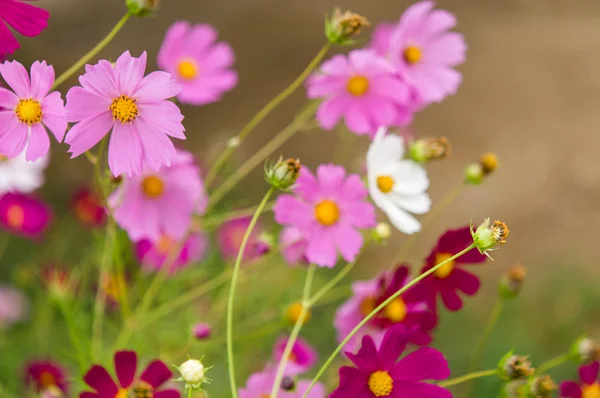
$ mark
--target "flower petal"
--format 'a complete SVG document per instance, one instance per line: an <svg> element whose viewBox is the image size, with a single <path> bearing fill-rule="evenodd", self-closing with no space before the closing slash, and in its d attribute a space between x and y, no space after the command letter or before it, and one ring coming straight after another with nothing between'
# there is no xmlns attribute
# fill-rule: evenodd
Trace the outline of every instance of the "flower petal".
<svg viewBox="0 0 600 398"><path fill-rule="evenodd" d="M26 70L22 64L16 61L9 62L7 61L0 65L0 73L6 82L21 99L27 99L31 97L31 86L29 76Z"/></svg>
<svg viewBox="0 0 600 398"><path fill-rule="evenodd" d="M394 389L397 393L396 397L409 398L452 398L452 394L447 390L439 386L431 384L419 382L401 381L394 380Z"/></svg>
<svg viewBox="0 0 600 398"><path fill-rule="evenodd" d="M112 101L106 97L97 94L82 87L77 86L70 89L66 95L67 103L66 107L68 119L69 122L75 122L106 112L110 108Z"/></svg>
<svg viewBox="0 0 600 398"><path fill-rule="evenodd" d="M442 380L449 377L451 373L447 361L442 353L430 347L422 347L411 353L400 360L394 367L392 377L398 379L410 381L433 380Z"/></svg>
<svg viewBox="0 0 600 398"><path fill-rule="evenodd" d="M431 206L431 200L428 194L424 193L412 195L405 195L399 194L395 192L390 192L387 196L391 202L403 209L415 214L422 214L426 213L430 210Z"/></svg>
<svg viewBox="0 0 600 398"><path fill-rule="evenodd" d="M478 291L480 287L480 281L477 276L457 267L455 267L451 273L446 279L448 284L453 286L457 289L470 296L475 295Z"/></svg>
<svg viewBox="0 0 600 398"><path fill-rule="evenodd" d="M314 209L306 203L302 202L292 195L285 194L279 196L276 201L273 210L276 222L283 225L289 225L297 227L305 231L309 225L313 223L314 217Z"/></svg>
<svg viewBox="0 0 600 398"><path fill-rule="evenodd" d="M30 70L31 74L31 97L36 100L40 101L48 94L55 80L55 74L54 69L51 65L47 65L45 61L40 62L36 60L31 66Z"/></svg>
<svg viewBox="0 0 600 398"><path fill-rule="evenodd" d="M79 79L81 86L92 93L105 98L112 102L113 100L121 95L117 87L117 83L114 69L111 63L105 60L101 60L95 65L85 65L86 74L80 76Z"/></svg>
<svg viewBox="0 0 600 398"><path fill-rule="evenodd" d="M96 145L109 131L114 124L111 113L108 111L102 114L84 119L72 127L67 134L65 141L70 147L68 152L72 154L72 158L76 157L87 151Z"/></svg>
<svg viewBox="0 0 600 398"><path fill-rule="evenodd" d="M162 100L174 97L181 91L181 86L167 72L155 71L144 77L139 83L133 95L138 101L145 102Z"/></svg>
<svg viewBox="0 0 600 398"><path fill-rule="evenodd" d="M322 164L317 169L317 180L320 192L323 195L333 195L338 196L344 182L346 174L344 167L332 164Z"/></svg>
<svg viewBox="0 0 600 398"><path fill-rule="evenodd" d="M137 354L133 351L121 351L114 354L114 363L116 374L119 380L120 384L122 388L128 388L132 383L135 376L136 371L137 367Z"/></svg>
<svg viewBox="0 0 600 398"><path fill-rule="evenodd" d="M185 140L185 128L181 122L184 118L178 106L169 101L159 101L161 102L147 103L141 103L139 107L140 109L140 119L158 131L175 138Z"/></svg>
<svg viewBox="0 0 600 398"><path fill-rule="evenodd" d="M395 165L392 177L396 183L393 187L393 192L404 195L413 195L425 192L429 186L429 181L426 170L421 166L414 162L405 160L399 162Z"/></svg>
<svg viewBox="0 0 600 398"><path fill-rule="evenodd" d="M68 125L65 108L59 92L52 92L43 99L41 103L42 115L42 123L48 127L59 143L63 141Z"/></svg>
<svg viewBox="0 0 600 398"><path fill-rule="evenodd" d="M571 381L569 381L561 383L560 388L560 393L561 397L572 398L582 398L582 391L579 385L575 382Z"/></svg>
<svg viewBox="0 0 600 398"><path fill-rule="evenodd" d="M124 124L117 122L114 125L110 140L108 154L108 159L109 167L114 176L125 174L129 176L136 175L141 175L142 171L144 154L137 127L138 123Z"/></svg>
<svg viewBox="0 0 600 398"><path fill-rule="evenodd" d="M339 223L334 227L335 229L333 233L336 246L343 258L348 262L353 262L363 246L363 238L361 234L348 224L343 223Z"/></svg>
<svg viewBox="0 0 600 398"><path fill-rule="evenodd" d="M159 360L156 360L149 364L142 374L140 378L144 381L150 384L153 388L157 388L167 381L172 377L172 373L169 369L165 364L165 363Z"/></svg>
<svg viewBox="0 0 600 398"><path fill-rule="evenodd" d="M28 137L29 125L18 122L13 112L9 111L0 111L0 154L12 158L16 157L22 153L27 143Z"/></svg>
<svg viewBox="0 0 600 398"><path fill-rule="evenodd" d="M0 87L0 108L4 108L12 110L15 109L19 101L19 96L18 98L16 94L11 91L2 87Z"/></svg>
<svg viewBox="0 0 600 398"><path fill-rule="evenodd" d="M18 32L23 35L29 37L34 37L40 34L48 25L48 20L50 16L49 12L43 9L20 1L9 0L2 3L2 19Z"/></svg>
<svg viewBox="0 0 600 398"><path fill-rule="evenodd" d="M383 211L384 211L395 228L407 234L412 234L418 232L421 228L420 222L414 217L405 211L399 208L387 200L380 200L375 197L372 198Z"/></svg>
<svg viewBox="0 0 600 398"><path fill-rule="evenodd" d="M153 398L181 398L181 393L177 390L171 389L167 389L169 390L164 390L156 392L153 393Z"/></svg>
<svg viewBox="0 0 600 398"><path fill-rule="evenodd" d="M129 51L125 51L117 60L115 64L114 71L118 89L121 95L125 95L132 97L143 77L146 69L147 53L144 51L139 58L132 57Z"/></svg>
<svg viewBox="0 0 600 398"><path fill-rule="evenodd" d="M29 145L27 146L26 155L26 161L34 161L38 159L47 154L50 148L50 140L46 131L43 125L39 123L31 125L30 130Z"/></svg>
<svg viewBox="0 0 600 398"><path fill-rule="evenodd" d="M98 365L94 365L86 374L83 378L86 383L91 387L97 391L100 396L112 397L116 395L118 391L118 387L106 369Z"/></svg>
<svg viewBox="0 0 600 398"><path fill-rule="evenodd" d="M20 48L19 44L11 30L7 27L3 20L0 17L0 59L4 57L4 55L13 53Z"/></svg>
<svg viewBox="0 0 600 398"><path fill-rule="evenodd" d="M334 234L328 229L319 227L308 239L308 245L306 251L306 256L309 262L321 266L330 267L334 267L337 261L336 245L334 239Z"/></svg>
<svg viewBox="0 0 600 398"><path fill-rule="evenodd" d="M179 21L172 24L167 31L164 39L158 54L158 64L161 69L166 69L170 68L174 58L178 56L184 44L184 40L187 33L190 28L190 24L185 21Z"/></svg>
<svg viewBox="0 0 600 398"><path fill-rule="evenodd" d="M596 361L588 365L582 366L579 369L579 374L581 379L585 384L590 385L595 383L598 376L599 371L600 367L600 362Z"/></svg>

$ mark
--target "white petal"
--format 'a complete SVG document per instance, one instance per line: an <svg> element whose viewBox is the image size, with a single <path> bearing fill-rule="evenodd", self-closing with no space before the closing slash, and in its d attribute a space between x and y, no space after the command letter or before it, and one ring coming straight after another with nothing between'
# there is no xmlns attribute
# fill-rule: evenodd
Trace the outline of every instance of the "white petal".
<svg viewBox="0 0 600 398"><path fill-rule="evenodd" d="M408 213L401 209L396 206L390 202L388 202L381 207L388 217L393 226L402 232L408 234L412 234L419 231L421 229L421 225L419 221L414 217Z"/></svg>
<svg viewBox="0 0 600 398"><path fill-rule="evenodd" d="M403 195L392 192L386 196L388 196L390 201L395 205L403 209L412 213L418 214L422 214L426 213L430 210L431 206L431 200L426 192L425 193L414 195Z"/></svg>
<svg viewBox="0 0 600 398"><path fill-rule="evenodd" d="M404 139L396 135L386 135L381 138L381 129L380 129L375 140L371 144L367 153L367 168L370 170L378 170L400 160L404 154Z"/></svg>
<svg viewBox="0 0 600 398"><path fill-rule="evenodd" d="M405 160L397 163L393 172L392 177L394 180L393 192L404 195L409 195L420 194L426 191L429 186L429 180L425 169L421 166L414 162Z"/></svg>

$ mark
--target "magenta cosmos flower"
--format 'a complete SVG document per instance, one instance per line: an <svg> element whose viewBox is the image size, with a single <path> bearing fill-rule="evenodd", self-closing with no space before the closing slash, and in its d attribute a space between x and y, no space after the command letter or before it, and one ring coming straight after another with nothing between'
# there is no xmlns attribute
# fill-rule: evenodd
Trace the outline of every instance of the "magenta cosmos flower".
<svg viewBox="0 0 600 398"><path fill-rule="evenodd" d="M306 250L308 246L308 242L302 233L296 227L287 227L282 230L279 239L279 243L283 257L289 265L308 265L309 263L306 257Z"/></svg>
<svg viewBox="0 0 600 398"><path fill-rule="evenodd" d="M230 90L236 85L238 78L236 72L229 69L234 61L234 55L230 46L226 43L215 43L217 36L216 30L211 25L201 24L192 26L183 20L173 24L168 30L158 55L158 66L168 72L181 84L182 89L177 98L180 102L195 105L201 105L218 101L225 92Z"/></svg>
<svg viewBox="0 0 600 398"><path fill-rule="evenodd" d="M387 330L393 327L404 333L404 339L417 345L426 345L432 341L430 333L437 323L437 318L424 298L413 289L409 289L389 304L373 318L355 335L349 341L346 348L351 351L357 348L361 337L368 334L375 342L379 346ZM401 266L392 272L384 272L372 280L355 282L352 286L353 296L340 307L336 313L334 322L337 332L337 337L340 342L361 322L364 317L410 281L409 270L407 266Z"/></svg>
<svg viewBox="0 0 600 398"><path fill-rule="evenodd" d="M375 208L365 200L368 196L368 192L359 176L354 174L347 176L344 167L329 164L318 166L316 177L306 167L302 167L294 189L295 195L284 194L278 197L274 206L275 220L282 225L296 227L307 239L306 257L309 262L322 266L333 267L337 261L337 251L348 262L354 261L363 246L363 238L358 229L375 227Z"/></svg>
<svg viewBox="0 0 600 398"><path fill-rule="evenodd" d="M176 249L178 244L176 240L170 238L166 235L162 235L156 243L152 243L150 240L144 239L136 244L136 255L144 269L151 271L157 271L164 267L166 261L169 256L171 251ZM171 265L169 273L173 274L183 269L187 266L193 263L202 261L206 253L208 246L208 241L206 236L200 233L192 233L186 241L181 249L178 256Z"/></svg>
<svg viewBox="0 0 600 398"><path fill-rule="evenodd" d="M48 153L50 146L50 142L46 128L48 128L59 142L63 140L67 127L66 113L60 93L56 91L49 93L54 81L54 69L44 61L37 61L32 64L29 75L24 66L16 61L0 64L0 73L6 82L14 92L0 87L0 108L4 108L0 113L0 154L12 158L16 157L26 150L25 157L27 161L35 161ZM0 10L2 7L2 0L0 0Z"/></svg>
<svg viewBox="0 0 600 398"><path fill-rule="evenodd" d="M275 380L276 372L276 368L271 369L267 369L263 372L255 373L249 377L245 388L239 390L239 398L246 398L269 397ZM285 391L280 389L276 396L280 398L302 398L310 385L310 381L306 380L300 380L295 383L296 388L292 391ZM325 398L325 388L321 383L317 383L310 391L306 398Z"/></svg>
<svg viewBox="0 0 600 398"><path fill-rule="evenodd" d="M467 45L461 34L448 31L456 26L457 22L455 15L443 10L432 10L435 4L431 1L424 1L415 4L408 8L401 17L397 26L391 32L388 26L384 26L377 34L375 38L378 43L373 46L381 52L385 52L400 75L416 92L418 97L425 102L439 102L447 96L456 92L463 77L453 67L465 61ZM385 51L385 41L389 36L389 50Z"/></svg>
<svg viewBox="0 0 600 398"><path fill-rule="evenodd" d="M101 227L104 223L106 219L106 210L102 205L101 200L97 194L89 189L85 188L78 191L73 197L72 204L75 215L80 222L90 227Z"/></svg>
<svg viewBox="0 0 600 398"><path fill-rule="evenodd" d="M598 377L600 366L600 362L594 362L588 365L582 366L579 369L580 382L572 381L566 381L561 384L560 389L561 397L576 398L596 398L600 397L600 381Z"/></svg>
<svg viewBox="0 0 600 398"><path fill-rule="evenodd" d="M234 219L227 221L220 226L217 232L217 243L222 256L226 259L234 259L237 255L240 248L244 236L250 224L252 217L248 216ZM272 246L268 240L264 237L262 224L258 221L250 235L243 257L244 260L254 260L266 254L270 251Z"/></svg>
<svg viewBox="0 0 600 398"><path fill-rule="evenodd" d="M194 213L202 214L206 209L207 199L199 169L195 164L191 153L178 149L169 167L164 167L157 171L146 168L141 174L124 178L119 188L112 193L108 199L109 206L114 210L114 218L120 226L127 231L132 241L138 241L146 239L156 242L164 235L173 240L181 240L188 230Z"/></svg>
<svg viewBox="0 0 600 398"><path fill-rule="evenodd" d="M298 337L293 346L285 369L285 374L293 376L306 372L315 364L318 358L317 353L308 342ZM282 359L282 358L288 339L287 337L281 337L275 342L273 353L274 359L278 365Z"/></svg>
<svg viewBox="0 0 600 398"><path fill-rule="evenodd" d="M395 73L394 67L385 59L379 56L373 50L354 50L346 57L342 55L337 55L324 63L317 74L310 77L307 82L308 92L308 97L312 99L323 98L324 100L317 110L316 117L322 127L327 130L333 129L343 116L349 130L359 135L368 134L372 139L378 127L394 125L401 115L409 101L410 95L408 87Z"/></svg>
<svg viewBox="0 0 600 398"><path fill-rule="evenodd" d="M146 51L138 58L133 58L128 50L118 58L114 67L106 59L93 66L87 65L85 74L79 77L81 87L72 87L67 94L67 113L69 122L79 122L70 129L65 142L70 145L69 151L74 158L92 148L112 129L108 152L108 161L111 172L116 176L123 174L130 176L142 174L144 170L158 171L162 166L169 166L176 153L174 146L168 136L180 139L185 139L182 113L173 102L166 100L180 93L180 87L167 72L153 72L144 77L146 66Z"/></svg>
<svg viewBox="0 0 600 398"><path fill-rule="evenodd" d="M27 37L34 37L38 35L48 26L49 12L45 10L17 0L0 0L0 60L7 54L11 54L21 47L13 34L6 25L7 24L19 33Z"/></svg>
<svg viewBox="0 0 600 398"><path fill-rule="evenodd" d="M452 394L444 388L424 382L424 380L442 380L450 377L450 370L447 362L442 353L429 347L421 347L398 361L399 357L406 348L406 343L403 339L403 332L397 328L391 328L386 333L378 351L373 339L369 336L363 336L362 345L357 354L346 353L356 367L345 366L340 368L339 373L340 378L339 387L331 394L329 398L368 398L379 397L402 398L452 398Z"/></svg>
<svg viewBox="0 0 600 398"><path fill-rule="evenodd" d="M205 340L210 338L212 331L210 324L202 322L195 324L193 328L192 327L192 332L194 336L197 340Z"/></svg>
<svg viewBox="0 0 600 398"><path fill-rule="evenodd" d="M115 370L118 380L118 385L113 379L109 373L105 368L95 364L84 376L84 381L96 392L84 392L80 394L80 398L124 398L129 396L130 392L135 392L134 396L161 398L180 398L181 395L179 391L173 389L159 390L162 385L171 379L172 373L169 369L166 364L159 360L155 360L148 365L139 377L136 377L137 369L137 356L135 352L131 351L121 351L114 354L114 362Z"/></svg>
<svg viewBox="0 0 600 398"><path fill-rule="evenodd" d="M30 238L36 238L43 234L50 223L52 215L50 209L46 204L32 196L14 193L8 193L0 197L0 226L12 233Z"/></svg>
<svg viewBox="0 0 600 398"><path fill-rule="evenodd" d="M64 368L54 361L44 360L32 361L27 364L25 370L25 382L28 387L33 387L38 393L47 390L54 388L60 389L66 396L68 387L67 374Z"/></svg>
<svg viewBox="0 0 600 398"><path fill-rule="evenodd" d="M444 265L432 275L417 285L416 290L427 296L432 308L436 308L437 295L439 294L445 306L451 311L459 311L463 305L462 300L458 293L459 291L469 296L475 295L480 287L480 282L477 276L464 269L465 265L479 264L485 261L487 257L476 250L471 251ZM422 273L427 271L437 264L453 256L472 244L473 240L469 226L447 230L440 238L427 258L425 267L422 269Z"/></svg>

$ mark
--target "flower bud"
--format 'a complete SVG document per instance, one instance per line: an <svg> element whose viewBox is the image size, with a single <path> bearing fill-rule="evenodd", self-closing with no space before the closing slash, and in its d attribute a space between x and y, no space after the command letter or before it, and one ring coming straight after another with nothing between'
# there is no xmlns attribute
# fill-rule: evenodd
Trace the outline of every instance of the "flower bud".
<svg viewBox="0 0 600 398"><path fill-rule="evenodd" d="M303 303L296 301L288 306L285 312L285 321L294 326L300 317L303 307ZM306 309L306 314L303 323L303 325L309 322L311 315L310 309Z"/></svg>
<svg viewBox="0 0 600 398"><path fill-rule="evenodd" d="M207 323L198 323L193 327L192 331L195 338L199 340L206 340L210 338L211 334L211 329L209 324Z"/></svg>
<svg viewBox="0 0 600 398"><path fill-rule="evenodd" d="M526 378L532 375L535 371L527 357L514 355L513 352L508 352L500 361L498 367L498 374L501 379L505 381L512 381Z"/></svg>
<svg viewBox="0 0 600 398"><path fill-rule="evenodd" d="M391 236L392 232L391 226L388 223L384 222L379 222L376 227L372 230L371 235L374 241L378 243L383 243Z"/></svg>
<svg viewBox="0 0 600 398"><path fill-rule="evenodd" d="M557 389L557 385L550 376L546 375L542 375L531 379L528 383L528 397L533 398L548 398L552 396L552 392Z"/></svg>
<svg viewBox="0 0 600 398"><path fill-rule="evenodd" d="M237 136L230 138L227 142L227 146L230 148L236 148L240 145L241 141L239 137Z"/></svg>
<svg viewBox="0 0 600 398"><path fill-rule="evenodd" d="M409 146L409 156L416 162L421 163L425 163L429 161L442 159L450 155L451 150L450 145L446 137L421 139L412 142Z"/></svg>
<svg viewBox="0 0 600 398"><path fill-rule="evenodd" d="M490 219L486 218L483 223L478 226L476 230L474 230L471 224L471 233L475 244L479 251L491 258L487 252L495 250L499 244L501 245L506 243L506 239L509 233L509 230L506 224L497 220L490 226Z"/></svg>
<svg viewBox="0 0 600 398"><path fill-rule="evenodd" d="M484 153L480 158L478 162L468 165L465 171L465 176L467 184L477 185L481 184L487 176L488 176L496 170L498 166L498 160L497 156L493 153Z"/></svg>
<svg viewBox="0 0 600 398"><path fill-rule="evenodd" d="M486 153L481 156L479 162L482 168L482 170L485 176L486 176L490 174L496 170L498 166L498 159L496 154L494 153L488 152L490 153Z"/></svg>
<svg viewBox="0 0 600 398"><path fill-rule="evenodd" d="M325 20L325 34L330 43L340 45L349 45L354 43L353 38L359 35L362 28L370 26L370 24L366 17L348 10L343 13L339 8L335 8L331 16Z"/></svg>
<svg viewBox="0 0 600 398"><path fill-rule="evenodd" d="M180 373L181 377L173 381L181 381L185 382L185 388L193 390L201 390L201 385L205 383L210 384L211 380L204 375L210 368L205 368L200 360L188 359L189 360L178 366L180 367L174 366Z"/></svg>
<svg viewBox="0 0 600 398"><path fill-rule="evenodd" d="M283 191L288 191L293 186L297 179L300 171L301 165L299 160L290 158L284 161L282 157L275 163L270 165L265 168L265 178L272 186Z"/></svg>
<svg viewBox="0 0 600 398"><path fill-rule="evenodd" d="M286 375L287 376L284 376L281 382L281 389L285 391L294 391L296 387L294 379L290 376Z"/></svg>
<svg viewBox="0 0 600 398"><path fill-rule="evenodd" d="M507 273L501 278L499 285L499 293L503 299L511 299L516 298L519 294L527 275L527 270L524 266L520 265L516 265L511 267Z"/></svg>
<svg viewBox="0 0 600 398"><path fill-rule="evenodd" d="M600 346L597 341L593 339L585 337L581 337L575 341L571 348L570 352L571 356L579 362L583 364L600 360Z"/></svg>
<svg viewBox="0 0 600 398"><path fill-rule="evenodd" d="M138 17L144 17L149 15L156 11L158 7L159 0L126 0L126 5L130 13L130 14L134 15Z"/></svg>
<svg viewBox="0 0 600 398"><path fill-rule="evenodd" d="M474 163L467 166L465 170L465 177L466 183L473 185L480 185L484 180L484 176L483 169L481 165L477 163Z"/></svg>

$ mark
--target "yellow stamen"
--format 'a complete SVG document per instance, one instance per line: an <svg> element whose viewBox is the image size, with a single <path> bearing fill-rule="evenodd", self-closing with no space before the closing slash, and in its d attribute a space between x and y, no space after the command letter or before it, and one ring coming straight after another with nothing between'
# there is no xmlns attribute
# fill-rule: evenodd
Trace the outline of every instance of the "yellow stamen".
<svg viewBox="0 0 600 398"><path fill-rule="evenodd" d="M452 272L454 268L455 262L453 261L449 261L443 265L435 271L435 277L442 279L447 278ZM437 253L435 257L435 265L439 264L444 261L445 261L453 256L451 253Z"/></svg>
<svg viewBox="0 0 600 398"><path fill-rule="evenodd" d="M39 379L39 383L42 388L42 389L46 389L50 387L51 386L56 385L56 379L51 373L47 371L44 371L40 374Z"/></svg>
<svg viewBox="0 0 600 398"><path fill-rule="evenodd" d="M393 380L387 371L380 370L372 373L369 377L368 382L368 386L370 390L376 397L380 397L389 396L393 389Z"/></svg>
<svg viewBox="0 0 600 398"><path fill-rule="evenodd" d="M410 64L414 64L420 61L422 57L422 53L420 48L415 46L410 46L406 48L405 49L403 55L406 62Z"/></svg>
<svg viewBox="0 0 600 398"><path fill-rule="evenodd" d="M158 198L163 194L164 190L164 184L162 180L158 177L153 175L151 175L144 178L141 185L142 190L145 195L149 198Z"/></svg>
<svg viewBox="0 0 600 398"><path fill-rule="evenodd" d="M114 398L128 398L128 390L126 389L120 389L117 393Z"/></svg>
<svg viewBox="0 0 600 398"><path fill-rule="evenodd" d="M159 239L155 246L157 251L161 254L165 254L164 255L168 254L171 250L175 242L172 239L165 235L162 235Z"/></svg>
<svg viewBox="0 0 600 398"><path fill-rule="evenodd" d="M9 226L15 229L20 229L24 226L25 214L24 210L21 205L16 204L12 204L7 210L6 219L7 217L7 222Z"/></svg>
<svg viewBox="0 0 600 398"><path fill-rule="evenodd" d="M15 111L17 118L19 122L30 125L40 123L43 115L40 102L32 99L20 99L16 107Z"/></svg>
<svg viewBox="0 0 600 398"><path fill-rule="evenodd" d="M137 117L139 115L139 111L136 102L136 100L124 95L114 99L114 100L109 108L112 112L113 116L113 120L119 120L122 124L129 123L133 122Z"/></svg>
<svg viewBox="0 0 600 398"><path fill-rule="evenodd" d="M595 383L591 385L586 385L582 387L582 398L600 398L600 384L596 383Z"/></svg>
<svg viewBox="0 0 600 398"><path fill-rule="evenodd" d="M189 80L196 78L198 74L198 69L197 65L193 62L188 60L184 60L179 63L178 68L178 72L180 76L184 79Z"/></svg>
<svg viewBox="0 0 600 398"><path fill-rule="evenodd" d="M385 175L381 176L377 176L377 185L379 190L384 193L389 193L392 189L394 185L394 181L392 177Z"/></svg>
<svg viewBox="0 0 600 398"><path fill-rule="evenodd" d="M349 93L355 96L361 96L367 92L369 87L369 81L365 76L357 75L352 77L348 80L347 89Z"/></svg>
<svg viewBox="0 0 600 398"><path fill-rule="evenodd" d="M389 303L384 309L384 313L385 317L391 321L391 322L396 323L403 321L406 317L407 313L407 308L405 302L401 298L397 298Z"/></svg>
<svg viewBox="0 0 600 398"><path fill-rule="evenodd" d="M509 233L509 230L506 224L503 222L497 220L493 222L492 229L492 233L494 238L499 244L503 244L506 243L506 239Z"/></svg>
<svg viewBox="0 0 600 398"><path fill-rule="evenodd" d="M332 201L328 200L324 200L319 203L315 208L315 217L319 223L325 226L330 226L335 224L339 219L339 209L336 203Z"/></svg>
<svg viewBox="0 0 600 398"><path fill-rule="evenodd" d="M295 302L290 304L287 309L285 315L286 320L291 324L295 324L298 320L300 316L303 306L301 302ZM305 324L309 321L311 317L311 313L308 308L305 316L303 324Z"/></svg>
<svg viewBox="0 0 600 398"><path fill-rule="evenodd" d="M360 310L363 315L368 315L375 309L375 305L376 299L373 297L367 297L361 302L360 306Z"/></svg>

